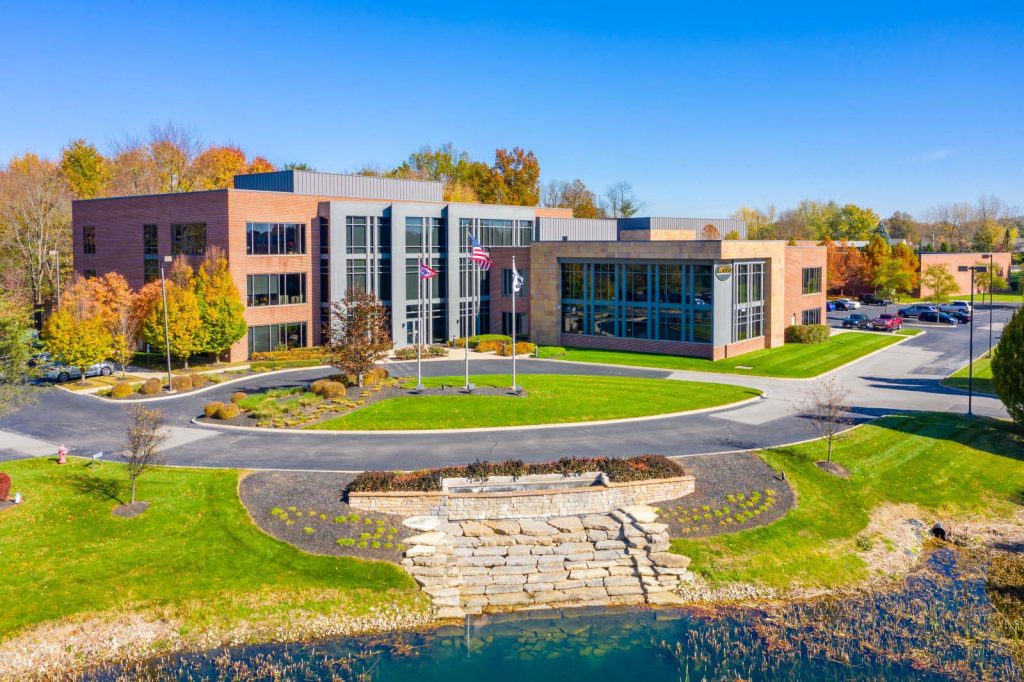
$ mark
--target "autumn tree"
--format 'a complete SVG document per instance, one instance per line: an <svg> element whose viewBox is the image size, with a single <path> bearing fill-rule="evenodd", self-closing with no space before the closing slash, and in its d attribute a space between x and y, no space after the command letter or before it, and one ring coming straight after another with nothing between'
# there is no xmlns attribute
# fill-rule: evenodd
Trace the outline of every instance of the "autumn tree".
<svg viewBox="0 0 1024 682"><path fill-rule="evenodd" d="M263 156L256 156L251 161L247 170L248 173L261 173L272 172L276 170L276 166Z"/></svg>
<svg viewBox="0 0 1024 682"><path fill-rule="evenodd" d="M59 167L74 196L79 199L87 199L97 197L103 194L107 188L110 180L110 165L108 161L93 144L88 143L81 137L68 143L61 152Z"/></svg>
<svg viewBox="0 0 1024 682"><path fill-rule="evenodd" d="M218 358L247 333L247 325L244 315L245 308L239 291L228 269L228 263L222 252L211 248L192 281L205 333L204 351L213 354Z"/></svg>
<svg viewBox="0 0 1024 682"><path fill-rule="evenodd" d="M63 305L47 318L43 331L43 338L49 351L64 364L77 368L81 371L81 382L85 384L85 369L106 359L111 354L111 338L100 316L80 318L76 315L72 306Z"/></svg>
<svg viewBox="0 0 1024 682"><path fill-rule="evenodd" d="M838 244L827 238L821 244L827 248L827 281L830 288L837 289L843 295L847 286L856 286L865 280L865 262L859 250L844 242Z"/></svg>
<svg viewBox="0 0 1024 682"><path fill-rule="evenodd" d="M607 201L607 211L611 217L618 218L622 217L626 218L631 217L637 213L642 207L643 203L638 200L635 195L631 184L626 181L619 181L609 186L605 193L605 197Z"/></svg>
<svg viewBox="0 0 1024 682"><path fill-rule="evenodd" d="M31 321L30 308L9 290L0 285L0 415L22 403L28 398L27 385L31 373L27 364L31 354Z"/></svg>
<svg viewBox="0 0 1024 682"><path fill-rule="evenodd" d="M749 207L742 207L733 213L732 218L743 220L747 223L748 238L758 240L775 238L775 224L777 217L777 211L775 206L770 206L765 210Z"/></svg>
<svg viewBox="0 0 1024 682"><path fill-rule="evenodd" d="M945 265L933 265L926 268L921 276L920 286L922 297L926 297L925 292L930 290L931 294L927 297L939 303L947 303L952 296L959 292L959 287L954 276Z"/></svg>
<svg viewBox="0 0 1024 682"><path fill-rule="evenodd" d="M893 257L889 257L883 261L881 265L873 270L871 282L875 289L890 298L895 299L912 294L914 286L914 272L907 269L901 260Z"/></svg>
<svg viewBox="0 0 1024 682"><path fill-rule="evenodd" d="M205 332L203 328L197 298L190 288L180 286L172 280L166 282L167 312L167 328L166 343L170 353L182 361L187 369L189 358L202 350L205 343ZM165 349L164 305L162 297L157 297L143 323L143 340L155 348Z"/></svg>
<svg viewBox="0 0 1024 682"><path fill-rule="evenodd" d="M194 162L197 178L197 189L204 190L232 188L235 175L247 173L248 164L245 152L236 146L230 145L208 147L196 156Z"/></svg>
<svg viewBox="0 0 1024 682"><path fill-rule="evenodd" d="M387 309L372 293L356 289L350 291L344 300L332 303L329 327L324 330L326 338L324 359L326 363L337 368L345 374L355 376L360 387L362 387L364 374L371 369L377 361L386 358L392 347Z"/></svg>
<svg viewBox="0 0 1024 682"><path fill-rule="evenodd" d="M0 244L3 248L4 266L22 274L30 291L33 305L39 308L54 290L58 264L49 252L55 251L62 255L61 264L69 267L71 263L70 203L71 195L62 173L57 165L29 153L12 160L0 175Z"/></svg>
<svg viewBox="0 0 1024 682"><path fill-rule="evenodd" d="M871 235L870 239L864 249L864 254L868 277L873 278L875 271L882 267L883 263L890 257L892 251L888 242L879 234L876 233Z"/></svg>
<svg viewBox="0 0 1024 682"><path fill-rule="evenodd" d="M562 181L554 180L548 183L544 193L543 205L549 207L568 208L572 209L574 218L593 218L604 217L604 212L598 204L596 195L578 178L572 181Z"/></svg>
<svg viewBox="0 0 1024 682"><path fill-rule="evenodd" d="M143 405L134 405L129 412L122 456L129 479L131 494L131 504L135 504L137 480L148 470L163 463L164 459L159 449L169 437L168 431L164 426L164 415L159 410L148 409Z"/></svg>
<svg viewBox="0 0 1024 682"><path fill-rule="evenodd" d="M491 185L487 190L487 196L493 196L497 203L526 206L537 206L540 200L540 165L534 153L515 146L511 151L504 149L496 149Z"/></svg>
<svg viewBox="0 0 1024 682"><path fill-rule="evenodd" d="M1009 286L1007 280L1003 277L1000 268L993 263L990 267L988 262L983 261L975 263L975 267L982 267L986 269L986 272L977 272L975 276L975 289L979 294L988 294L991 287L992 292L1006 289Z"/></svg>
<svg viewBox="0 0 1024 682"><path fill-rule="evenodd" d="M128 284L124 277L118 273L111 272L90 281L100 308L100 315L110 335L111 341L111 358L121 365L122 374L126 373L126 365L132 362L138 344L142 322L137 301L138 295Z"/></svg>
<svg viewBox="0 0 1024 682"><path fill-rule="evenodd" d="M198 134L194 129L170 123L164 125L151 127L148 146L150 159L156 174L159 191L167 193L192 191L197 188L199 176L195 161L202 148Z"/></svg>

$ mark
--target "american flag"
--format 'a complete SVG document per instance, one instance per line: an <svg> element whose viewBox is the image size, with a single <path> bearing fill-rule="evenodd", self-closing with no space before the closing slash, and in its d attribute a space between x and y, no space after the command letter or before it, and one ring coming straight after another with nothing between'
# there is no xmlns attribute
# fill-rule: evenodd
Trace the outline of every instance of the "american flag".
<svg viewBox="0 0 1024 682"><path fill-rule="evenodd" d="M471 248L470 260L477 263L481 270L488 271L491 267L493 262L490 257L488 252L480 243L471 231L468 236Z"/></svg>
<svg viewBox="0 0 1024 682"><path fill-rule="evenodd" d="M425 263L421 261L419 263L419 279L429 279L437 276L438 272L434 269Z"/></svg>

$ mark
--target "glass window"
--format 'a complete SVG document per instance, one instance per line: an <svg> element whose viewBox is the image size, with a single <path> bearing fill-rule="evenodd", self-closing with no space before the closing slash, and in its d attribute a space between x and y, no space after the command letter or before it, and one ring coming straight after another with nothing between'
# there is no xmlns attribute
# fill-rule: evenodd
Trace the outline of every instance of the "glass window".
<svg viewBox="0 0 1024 682"><path fill-rule="evenodd" d="M347 250L350 253L364 252L367 245L367 219L364 217L350 217L346 218L346 228Z"/></svg>
<svg viewBox="0 0 1024 682"><path fill-rule="evenodd" d="M562 333L569 334L583 334L583 307L579 305L567 304L562 305Z"/></svg>
<svg viewBox="0 0 1024 682"><path fill-rule="evenodd" d="M682 310L673 308L662 308L659 310L658 323L658 334L657 338L661 340L680 341L684 340L683 321Z"/></svg>
<svg viewBox="0 0 1024 682"><path fill-rule="evenodd" d="M83 226L83 253L88 254L96 254L96 230L95 226Z"/></svg>
<svg viewBox="0 0 1024 682"><path fill-rule="evenodd" d="M159 255L158 228L156 224L144 224L143 229L144 255Z"/></svg>
<svg viewBox="0 0 1024 682"><path fill-rule="evenodd" d="M247 223L247 237L246 252L250 255L289 255L302 254L306 253L305 234L305 224L293 223L254 223Z"/></svg>
<svg viewBox="0 0 1024 682"><path fill-rule="evenodd" d="M802 294L813 294L820 293L822 289L822 268L818 267L814 268L802 268Z"/></svg>
<svg viewBox="0 0 1024 682"><path fill-rule="evenodd" d="M419 252L423 245L423 218L417 217L407 217L405 226L406 248L407 252Z"/></svg>
<svg viewBox="0 0 1024 682"><path fill-rule="evenodd" d="M593 326L592 335L616 336L614 309L612 306L600 305L593 305Z"/></svg>
<svg viewBox="0 0 1024 682"><path fill-rule="evenodd" d="M152 259L144 259L144 282L147 283L159 279L159 261Z"/></svg>
<svg viewBox="0 0 1024 682"><path fill-rule="evenodd" d="M616 268L614 264L608 263L596 263L592 265L593 278L593 291L592 296L594 300L600 300L607 301L614 300L616 289Z"/></svg>
<svg viewBox="0 0 1024 682"><path fill-rule="evenodd" d="M693 303L698 306L711 306L713 302L712 287L712 266L708 265L697 265L693 267Z"/></svg>
<svg viewBox="0 0 1024 682"><path fill-rule="evenodd" d="M628 306L625 311L625 323L623 332L623 336L630 338L648 338L648 309L645 307Z"/></svg>
<svg viewBox="0 0 1024 682"><path fill-rule="evenodd" d="M648 266L645 264L627 264L625 273L626 279L626 300L634 302L648 302Z"/></svg>
<svg viewBox="0 0 1024 682"><path fill-rule="evenodd" d="M247 304L251 307L255 307L298 304L306 302L306 273L286 273L288 274L247 275Z"/></svg>
<svg viewBox="0 0 1024 682"><path fill-rule="evenodd" d="M562 299L584 299L584 263L562 263L561 267L562 279Z"/></svg>
<svg viewBox="0 0 1024 682"><path fill-rule="evenodd" d="M329 219L326 217L319 217L319 249L321 254L329 254Z"/></svg>
<svg viewBox="0 0 1024 682"><path fill-rule="evenodd" d="M699 309L694 311L693 338L694 342L701 342L712 343L712 314L711 310L701 310Z"/></svg>
<svg viewBox="0 0 1024 682"><path fill-rule="evenodd" d="M658 302L665 303L681 303L683 290L683 266L680 264L662 264L658 266L659 279L658 290Z"/></svg>
<svg viewBox="0 0 1024 682"><path fill-rule="evenodd" d="M307 328L305 322L290 323L255 326L249 328L249 353L264 352L307 346Z"/></svg>
<svg viewBox="0 0 1024 682"><path fill-rule="evenodd" d="M188 223L172 224L171 228L172 236L172 255L200 256L205 254L206 249L207 231L206 223Z"/></svg>
<svg viewBox="0 0 1024 682"><path fill-rule="evenodd" d="M817 324L821 323L821 308L815 308L813 309L803 310L801 314L801 324L806 325Z"/></svg>

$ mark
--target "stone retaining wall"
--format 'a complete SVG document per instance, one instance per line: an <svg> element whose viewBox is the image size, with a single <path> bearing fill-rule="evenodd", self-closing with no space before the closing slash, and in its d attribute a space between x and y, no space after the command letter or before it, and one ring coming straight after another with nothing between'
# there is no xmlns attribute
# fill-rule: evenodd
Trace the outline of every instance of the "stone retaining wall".
<svg viewBox="0 0 1024 682"><path fill-rule="evenodd" d="M669 553L668 525L657 522L657 510L647 506L628 506L606 514L576 515L539 520L529 519L449 522L433 516L407 519L405 525L424 532L404 540L408 547L402 564L432 598L440 617L461 617L488 609L651 603L656 604L680 603L675 591L690 578L688 557Z"/></svg>
<svg viewBox="0 0 1024 682"><path fill-rule="evenodd" d="M695 488L693 475L671 478L597 485L585 488L553 489L529 491L476 493L418 492L354 492L348 494L348 504L354 508L370 512L411 516L433 516L446 518L452 521L469 520L482 520L523 519L604 513L608 510L675 499L691 494Z"/></svg>

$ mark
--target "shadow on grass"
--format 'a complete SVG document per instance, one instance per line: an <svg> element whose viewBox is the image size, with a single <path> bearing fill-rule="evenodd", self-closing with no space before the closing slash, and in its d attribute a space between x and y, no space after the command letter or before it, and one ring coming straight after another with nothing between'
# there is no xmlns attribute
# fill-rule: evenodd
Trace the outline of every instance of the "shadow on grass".
<svg viewBox="0 0 1024 682"><path fill-rule="evenodd" d="M957 415L946 413L899 411L889 411L889 415L875 421L873 425L906 434L951 441L991 454L1024 463L1024 427L1002 420L986 417ZM1024 504L1024 488L1015 497L1017 503ZM871 409L857 409L862 414L870 413Z"/></svg>
<svg viewBox="0 0 1024 682"><path fill-rule="evenodd" d="M122 483L116 479L99 478L84 474L72 474L66 478L69 486L78 492L104 500L111 500L123 505L124 501L120 498Z"/></svg>

